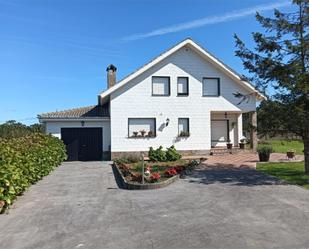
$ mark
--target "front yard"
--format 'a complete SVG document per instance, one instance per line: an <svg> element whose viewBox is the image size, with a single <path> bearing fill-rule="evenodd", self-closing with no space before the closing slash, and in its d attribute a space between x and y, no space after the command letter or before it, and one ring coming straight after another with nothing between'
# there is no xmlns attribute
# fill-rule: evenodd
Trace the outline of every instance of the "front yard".
<svg viewBox="0 0 309 249"><path fill-rule="evenodd" d="M298 155L303 155L304 146L302 142L303 141L297 140L279 139L270 139L263 142L271 145L274 151L274 152L281 153L285 153L289 150L295 150L295 153Z"/></svg>
<svg viewBox="0 0 309 249"><path fill-rule="evenodd" d="M296 184L306 188L309 189L309 175L304 174L304 162L288 162L286 163L258 163L257 166L257 170L264 173L274 176L278 178L286 181L292 184Z"/></svg>

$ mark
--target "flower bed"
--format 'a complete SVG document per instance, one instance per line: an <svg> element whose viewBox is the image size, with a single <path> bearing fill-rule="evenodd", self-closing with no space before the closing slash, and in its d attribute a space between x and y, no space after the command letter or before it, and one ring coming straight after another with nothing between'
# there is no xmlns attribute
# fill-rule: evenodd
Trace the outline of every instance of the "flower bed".
<svg viewBox="0 0 309 249"><path fill-rule="evenodd" d="M144 185L142 182L142 168L143 166L141 161L135 162L128 162L127 160L119 159L114 161L114 167L116 172L121 179L122 187L129 189L152 189L164 187L179 179L179 176L188 174L198 166L200 162L196 160L179 160L171 162L144 162Z"/></svg>

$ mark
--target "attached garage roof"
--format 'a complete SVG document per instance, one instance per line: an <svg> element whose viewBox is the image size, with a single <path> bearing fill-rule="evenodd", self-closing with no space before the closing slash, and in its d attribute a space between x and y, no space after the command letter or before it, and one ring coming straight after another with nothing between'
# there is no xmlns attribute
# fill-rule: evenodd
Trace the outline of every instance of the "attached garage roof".
<svg viewBox="0 0 309 249"><path fill-rule="evenodd" d="M76 119L81 118L79 119L86 118L97 118L108 117L110 116L109 111L109 106L106 104L102 106L97 105L78 108L71 109L67 110L53 112L41 114L37 116L40 119Z"/></svg>

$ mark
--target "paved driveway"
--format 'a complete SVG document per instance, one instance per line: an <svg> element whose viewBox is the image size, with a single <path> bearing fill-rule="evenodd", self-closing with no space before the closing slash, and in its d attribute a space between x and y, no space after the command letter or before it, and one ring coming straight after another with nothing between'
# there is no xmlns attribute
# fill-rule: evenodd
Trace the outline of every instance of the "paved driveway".
<svg viewBox="0 0 309 249"><path fill-rule="evenodd" d="M56 249L85 248L89 249L132 248L182 249L207 248L228 248L232 249L253 248L309 248L309 191L296 186L284 185L262 175L251 169L224 169L218 168L199 170L190 178L181 180L166 188L157 190L133 191L118 189L110 166L101 162L91 162L89 163L65 163L51 174L30 188L14 205L9 214L0 216L0 248L13 249Z"/></svg>

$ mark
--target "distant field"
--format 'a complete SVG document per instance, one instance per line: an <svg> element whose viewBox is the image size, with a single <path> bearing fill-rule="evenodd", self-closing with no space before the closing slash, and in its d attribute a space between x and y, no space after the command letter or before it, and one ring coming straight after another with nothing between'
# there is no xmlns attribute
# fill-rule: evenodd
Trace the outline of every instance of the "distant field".
<svg viewBox="0 0 309 249"><path fill-rule="evenodd" d="M302 141L298 140L265 140L267 141L264 141L273 146L274 152L282 153L286 153L288 150L293 149L296 151L296 154L302 155L304 147Z"/></svg>

